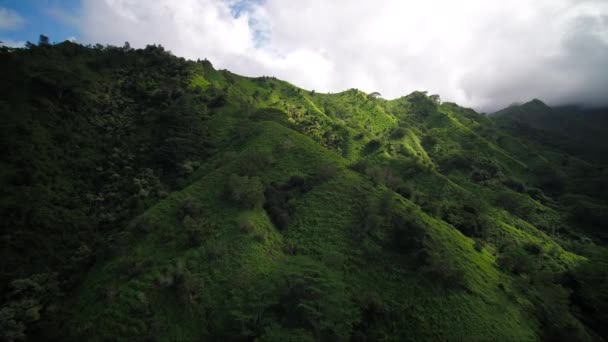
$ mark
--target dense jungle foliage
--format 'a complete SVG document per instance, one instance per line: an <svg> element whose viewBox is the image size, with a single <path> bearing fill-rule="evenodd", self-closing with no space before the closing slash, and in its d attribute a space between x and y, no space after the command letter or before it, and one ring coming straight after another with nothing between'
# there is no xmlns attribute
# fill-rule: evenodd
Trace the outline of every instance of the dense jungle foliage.
<svg viewBox="0 0 608 342"><path fill-rule="evenodd" d="M179 59L159 45L134 50L126 43L124 47L42 43L22 49L0 48L0 124L2 128L0 164L0 340L111 341L184 341L207 340L311 341L442 340L497 341L604 341L608 335L608 140L603 136L608 128L608 111L573 107L551 108L537 100L487 116L419 91L391 101L354 89L331 95L302 89L272 77L249 78L214 68L209 61Z"/></svg>

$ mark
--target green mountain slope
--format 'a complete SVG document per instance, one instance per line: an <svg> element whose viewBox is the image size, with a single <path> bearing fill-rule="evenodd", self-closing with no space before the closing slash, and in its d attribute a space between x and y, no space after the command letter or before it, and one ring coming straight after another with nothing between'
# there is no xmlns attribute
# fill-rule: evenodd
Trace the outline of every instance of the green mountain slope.
<svg viewBox="0 0 608 342"><path fill-rule="evenodd" d="M248 78L215 68L207 61L185 61L154 45L140 50L112 47L86 47L66 42L59 45L0 50L0 106L3 137L1 213L2 255L0 330L5 340L260 340L264 341L305 340L601 340L606 336L607 280L606 220L605 171L597 161L512 130L504 119L485 116L419 91L395 100L385 100L354 89L335 94L318 94L270 77Z"/></svg>
<svg viewBox="0 0 608 342"><path fill-rule="evenodd" d="M564 152L605 165L608 161L608 139L604 138L605 128L608 124L608 109L604 108L587 109L574 106L567 106L552 108L547 106L539 100L534 100L522 105L509 107L495 113L493 115L499 124L517 134Z"/></svg>

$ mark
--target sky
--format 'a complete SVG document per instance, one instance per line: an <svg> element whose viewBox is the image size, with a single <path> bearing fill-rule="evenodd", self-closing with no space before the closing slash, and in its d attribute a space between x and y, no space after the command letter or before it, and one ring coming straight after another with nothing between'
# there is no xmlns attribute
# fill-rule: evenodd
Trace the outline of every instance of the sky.
<svg viewBox="0 0 608 342"><path fill-rule="evenodd" d="M367 92L379 91L385 98L397 98L418 89L441 95L442 100L488 112L537 98L551 105L576 104L591 106L608 106L608 0L365 0L78 0L0 0L0 39L5 45L20 46L26 41L36 42L40 33L45 34L55 42L73 40L83 44L98 43L122 46L126 40L135 48L155 43L161 44L176 55L192 59L207 58L218 68L249 76L275 76L301 87L319 92L336 92L355 87Z"/></svg>

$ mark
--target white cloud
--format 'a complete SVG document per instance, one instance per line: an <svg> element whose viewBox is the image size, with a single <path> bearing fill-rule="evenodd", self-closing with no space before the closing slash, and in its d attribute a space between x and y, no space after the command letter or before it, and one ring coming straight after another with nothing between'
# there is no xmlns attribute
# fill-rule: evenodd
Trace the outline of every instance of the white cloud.
<svg viewBox="0 0 608 342"><path fill-rule="evenodd" d="M316 0L247 2L242 1L198 0L83 0L83 13L79 21L85 41L121 44L126 40L136 47L158 42L178 55L190 58L209 58L216 66L247 75L273 75L306 88L333 92L356 87L368 92L379 91L387 98L397 97L418 89L440 94L443 99L484 110L492 110L511 103L537 97L552 103L583 102L596 105L608 103L608 11L608 2L600 0L514 0L510 1L468 0L386 0L382 1ZM240 6L240 16L234 17L234 6Z"/></svg>
<svg viewBox="0 0 608 342"><path fill-rule="evenodd" d="M12 48L20 48L24 47L26 42L24 41L18 41L7 39L9 40L0 38L0 46L4 46Z"/></svg>
<svg viewBox="0 0 608 342"><path fill-rule="evenodd" d="M12 30L18 28L23 24L24 20L20 15L13 11L9 9L3 8L0 7L0 30Z"/></svg>

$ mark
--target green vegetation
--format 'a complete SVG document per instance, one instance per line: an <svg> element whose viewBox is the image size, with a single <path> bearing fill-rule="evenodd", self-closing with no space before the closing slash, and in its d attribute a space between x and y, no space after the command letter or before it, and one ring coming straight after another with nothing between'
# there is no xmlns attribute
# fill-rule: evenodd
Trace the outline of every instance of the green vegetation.
<svg viewBox="0 0 608 342"><path fill-rule="evenodd" d="M546 123L544 112L553 110L535 101L488 117L421 91L391 101L353 89L333 95L307 91L271 77L249 78L214 69L209 61L186 61L154 45L141 49L106 46L87 47L68 42L52 45L42 36L39 45L0 50L0 124L3 128L1 165L0 340L122 341L245 340L276 341L407 340L600 341L608 335L607 177L602 144L585 151L586 131ZM528 110L541 117L526 123ZM594 110L594 122L608 127ZM566 142L559 139L570 132L574 135Z"/></svg>

